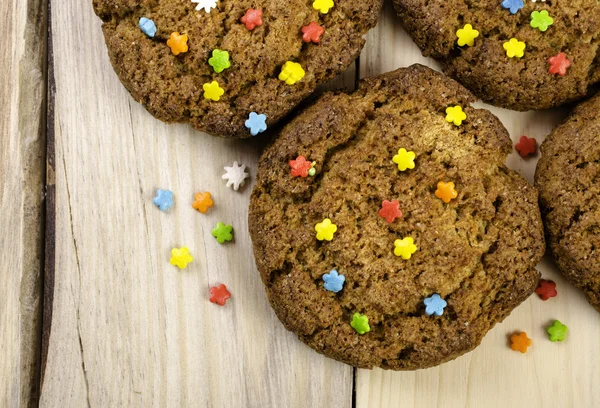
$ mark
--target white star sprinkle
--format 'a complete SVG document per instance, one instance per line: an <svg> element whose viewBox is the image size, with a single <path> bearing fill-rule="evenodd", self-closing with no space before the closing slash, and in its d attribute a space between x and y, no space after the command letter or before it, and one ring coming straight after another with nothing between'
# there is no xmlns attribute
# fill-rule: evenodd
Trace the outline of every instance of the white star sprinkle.
<svg viewBox="0 0 600 408"><path fill-rule="evenodd" d="M236 192L239 188L239 187L244 185L245 179L249 177L249 174L245 172L246 166L244 165L239 166L237 161L235 161L231 167L225 166L226 174L222 175L222 179L228 180L226 186L228 187L232 186Z"/></svg>
<svg viewBox="0 0 600 408"><path fill-rule="evenodd" d="M193 3L198 3L197 7L196 5L196 10L199 11L202 9L204 9L206 13L210 13L211 9L216 7L217 1L218 0L192 0Z"/></svg>

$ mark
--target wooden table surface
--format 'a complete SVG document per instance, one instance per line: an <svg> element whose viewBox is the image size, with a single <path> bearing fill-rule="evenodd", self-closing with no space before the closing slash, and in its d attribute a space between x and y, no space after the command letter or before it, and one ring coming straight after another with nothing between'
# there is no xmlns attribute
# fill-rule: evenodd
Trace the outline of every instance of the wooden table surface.
<svg viewBox="0 0 600 408"><path fill-rule="evenodd" d="M600 407L600 315L560 276L549 257L538 266L543 276L557 281L559 296L544 303L535 294L492 330L476 350L440 367L412 372L358 370L315 353L283 328L270 308L254 264L247 228L247 208L252 182L237 192L225 187L222 168L235 160L248 165L253 183L262 142L256 139L242 141L219 139L195 131L187 125L166 125L156 120L129 96L110 67L98 19L89 0L51 0L51 12L44 0L2 0L0 6L0 223L4 231L0 236L0 407L273 407ZM420 62L437 69L437 63L424 58L399 25L388 3L378 26L368 34L366 47L356 65L325 88L353 88L357 79ZM563 110L520 113L489 107L502 120L515 141L524 133L540 142L567 113ZM170 248L188 245L196 260L182 272L169 264ZM206 215L197 214L190 206L195 191L211 191L217 205ZM543 328L554 319L560 319L571 330L565 343L550 343ZM209 233L218 220L235 227L235 243L220 246ZM526 355L510 351L507 337L516 331L526 331L534 342ZM172 189L177 203L167 214L159 211L151 202L157 188ZM208 302L208 287L225 282L233 296L224 308ZM512 153L507 164L532 181L537 158L523 159ZM45 35L49 16L50 39Z"/></svg>

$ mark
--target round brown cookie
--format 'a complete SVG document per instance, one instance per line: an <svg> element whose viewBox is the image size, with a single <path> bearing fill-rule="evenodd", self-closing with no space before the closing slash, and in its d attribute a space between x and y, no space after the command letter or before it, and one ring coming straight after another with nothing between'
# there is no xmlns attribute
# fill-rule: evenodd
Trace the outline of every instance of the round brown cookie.
<svg viewBox="0 0 600 408"><path fill-rule="evenodd" d="M251 113L266 115L266 125L270 126L279 120L320 84L343 72L358 56L364 43L363 35L375 25L381 8L381 0L315 0L316 5L325 7L320 11L315 9L312 1L298 0L95 0L95 12L104 20L103 31L112 64L122 82L136 100L143 104L154 116L166 122L189 122L200 130L219 136L247 137L264 130L264 117L255 117L246 125ZM187 41L180 44L185 51L175 56L168 43L173 33L187 36ZM284 73L284 78L293 75L287 82L278 79L288 61L293 63ZM207 92L205 86L216 81ZM212 96L220 100L207 99ZM228 59L222 52L228 52Z"/></svg>
<svg viewBox="0 0 600 408"><path fill-rule="evenodd" d="M540 201L550 248L561 271L574 285L584 290L590 303L600 312L600 94L575 108L570 117L555 129L540 147L542 156L537 165L535 182L540 192Z"/></svg>
<svg viewBox="0 0 600 408"><path fill-rule="evenodd" d="M600 3L596 0L554 0L550 1L508 0L465 1L460 0L394 0L396 10L405 28L426 56L430 56L441 62L446 73L460 82L482 99L495 105L516 110L545 109L584 97L590 86L600 81ZM512 38L525 44L524 54L520 59L518 51L523 44L509 43ZM473 39L468 25L478 32L478 36ZM507 54L514 49L518 55L511 58ZM474 40L472 47L465 43Z"/></svg>
<svg viewBox="0 0 600 408"><path fill-rule="evenodd" d="M512 147L505 127L488 111L470 107L475 98L456 82L419 64L377 77L364 79L354 94L327 93L285 127L261 157L250 205L249 222L256 262L272 306L283 324L318 352L358 367L380 367L401 370L424 368L446 362L476 347L487 331L534 291L539 277L535 267L544 252L544 238L535 189L503 164ZM467 117L460 127L446 121L446 108L463 107ZM438 182L454 183L458 196L447 203L439 199L452 190ZM444 304L448 302L441 316L427 315ZM345 277L342 289L336 293L341 281L332 270ZM328 218L338 229L334 232L324 224ZM415 153L414 168L410 168L411 151Z"/></svg>

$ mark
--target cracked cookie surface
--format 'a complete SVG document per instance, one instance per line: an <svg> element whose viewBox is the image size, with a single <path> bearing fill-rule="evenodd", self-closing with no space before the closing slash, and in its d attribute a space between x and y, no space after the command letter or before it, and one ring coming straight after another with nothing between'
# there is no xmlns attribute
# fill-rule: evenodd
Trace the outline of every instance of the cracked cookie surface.
<svg viewBox="0 0 600 408"><path fill-rule="evenodd" d="M544 252L544 238L535 189L503 164L512 147L507 131L491 112L470 107L475 98L458 83L419 64L377 77L364 79L355 93L326 93L285 127L261 156L249 212L249 225L257 266L273 309L283 324L316 351L357 367L405 370L429 367L448 361L478 346L485 333L534 291L539 277L535 267ZM301 155L314 164L315 176L292 177L289 162ZM437 293L448 303L441 316L426 316L423 300ZM394 240L412 237L418 250L407 260L394 254ZM328 217L338 227L331 241L317 241L314 226ZM345 276L342 290L336 293L324 289L323 275L334 269ZM400 172L393 158L401 147L416 154L414 168ZM454 182L458 196L447 204L434 195L439 181ZM389 223L378 213L384 200L399 202L402 216ZM446 107L458 105L462 106L468 118L459 126L446 122ZM360 336L350 325L355 312L367 315L370 331Z"/></svg>
<svg viewBox="0 0 600 408"><path fill-rule="evenodd" d="M587 94L589 87L600 81L600 2L593 0L579 0L525 1L523 6L514 14L500 5L504 2L497 0L476 1L466 0L394 0L395 8L406 30L420 48L425 56L430 56L441 62L446 73L463 84L481 99L495 105L516 110L545 109L582 98ZM462 29L467 23L480 33L472 46L458 46L457 30ZM512 37L526 44L523 58L508 58L504 46ZM563 52L570 63L564 76L551 72L549 59ZM533 12L546 12L553 21L544 31L531 26ZM509 1L505 3L519 5L520 1ZM539 14L534 17L538 21L545 19Z"/></svg>
<svg viewBox="0 0 600 408"><path fill-rule="evenodd" d="M300 0L220 0L210 12L194 9L198 5L190 0L93 0L96 14L104 21L103 30L111 62L121 81L135 99L157 118L166 122L188 122L198 129L218 136L251 137L245 123L251 112L267 115L267 125L271 126L314 91L317 86L343 72L358 56L364 44L363 35L375 25L381 8L381 0L336 0L334 6L324 15L312 7L312 1ZM286 61L298 62L305 71L305 78L290 86L277 78ZM218 74L208 63L214 49L229 51L231 66ZM175 56L166 43L173 31L187 35L189 51ZM301 29L313 21L325 29L318 44L304 42ZM250 30L240 21L250 7L262 10L262 24ZM216 80L224 92L219 101L205 100L203 85ZM157 27L156 35L151 39L137 26L141 17L151 19Z"/></svg>
<svg viewBox="0 0 600 408"><path fill-rule="evenodd" d="M573 284L584 291L590 303L600 312L600 113L600 93L593 98L577 106L569 117L548 136L540 148L542 156L538 163L535 181L540 193L540 203L548 237L548 244L561 271Z"/></svg>

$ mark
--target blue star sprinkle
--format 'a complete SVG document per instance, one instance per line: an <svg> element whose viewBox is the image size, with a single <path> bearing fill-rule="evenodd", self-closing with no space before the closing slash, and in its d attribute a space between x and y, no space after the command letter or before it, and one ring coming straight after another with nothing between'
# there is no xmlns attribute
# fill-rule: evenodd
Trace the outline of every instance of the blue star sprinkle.
<svg viewBox="0 0 600 408"><path fill-rule="evenodd" d="M139 21L138 25L141 30L149 37L153 38L156 34L157 30L157 28L155 24L152 20L145 17L141 17Z"/></svg>
<svg viewBox="0 0 600 408"><path fill-rule="evenodd" d="M245 121L245 126L249 129L252 136L256 136L258 134L266 131L267 127L266 121L267 117L265 114L258 114L255 112L251 112L249 115L249 119Z"/></svg>
<svg viewBox="0 0 600 408"><path fill-rule="evenodd" d="M152 202L157 206L158 206L161 211L165 212L173 206L174 202L174 195L172 191L158 189L155 197Z"/></svg>
<svg viewBox="0 0 600 408"><path fill-rule="evenodd" d="M345 280L345 276L339 274L334 268L327 274L323 274L324 288L327 290L336 293L342 290Z"/></svg>
<svg viewBox="0 0 600 408"><path fill-rule="evenodd" d="M425 313L428 315L442 316L444 309L447 305L447 302L443 299L438 294L434 294L434 295L428 298L424 299L424 303L426 307Z"/></svg>
<svg viewBox="0 0 600 408"><path fill-rule="evenodd" d="M509 10L511 14L515 14L521 9L524 7L524 2L521 0L504 0L502 3L502 7Z"/></svg>

